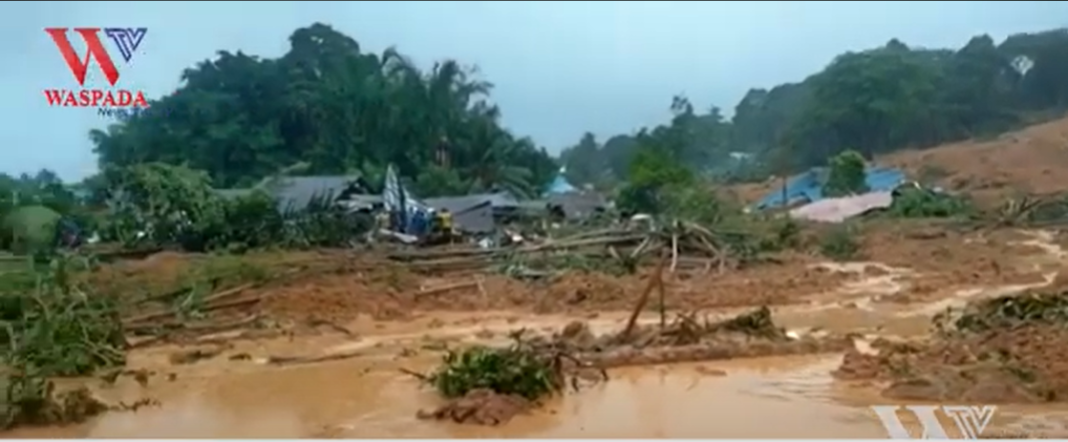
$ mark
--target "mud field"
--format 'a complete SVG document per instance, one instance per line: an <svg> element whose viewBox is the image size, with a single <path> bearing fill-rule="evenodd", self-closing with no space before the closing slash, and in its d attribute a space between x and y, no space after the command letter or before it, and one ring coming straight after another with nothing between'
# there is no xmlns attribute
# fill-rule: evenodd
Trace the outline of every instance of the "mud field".
<svg viewBox="0 0 1068 442"><path fill-rule="evenodd" d="M655 273L650 269L624 277L574 271L546 281L524 282L501 275L467 273L429 275L333 252L251 257L278 265L271 270L239 262L212 265L247 267L245 278L255 280L258 273L301 269L283 282L234 291L214 315L240 325L184 338L135 341L126 369L106 379L63 379L59 387L85 386L106 404L152 402L136 411L108 412L80 424L57 427L20 427L6 437L278 437L611 437L882 438L887 436L867 405L926 401L1000 405L986 434L1068 437L1068 390L1068 351L1062 318L1036 318L1007 313L998 297L1036 290L1034 305L1059 305L1068 278L1058 273L1068 265L1056 232L1003 230L964 233L943 229L903 224L879 229L861 239L863 261L831 263L812 256L782 255L772 262L724 273L695 271L664 274L663 307L656 298L640 310L635 328L627 330L628 317ZM607 370L608 380L593 380L536 405L495 398L466 398L449 406L411 373L426 373L439 363L446 348L476 343L502 345L520 327L542 341L566 347L586 363ZM145 288L180 278L201 257L161 254L107 269L96 284ZM149 302L136 323L158 321ZM949 308L965 310L954 318L938 316ZM937 329L954 319L961 330Z"/></svg>

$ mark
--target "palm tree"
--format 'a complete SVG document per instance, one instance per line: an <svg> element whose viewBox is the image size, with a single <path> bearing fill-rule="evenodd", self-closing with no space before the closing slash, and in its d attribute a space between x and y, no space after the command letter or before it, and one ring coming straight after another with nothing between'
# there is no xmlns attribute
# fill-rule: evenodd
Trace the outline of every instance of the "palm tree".
<svg viewBox="0 0 1068 442"><path fill-rule="evenodd" d="M475 155L477 159L464 171L463 175L470 177L471 181L472 191L492 192L497 191L506 191L519 198L529 198L535 194L535 190L531 184L532 174L531 170L523 166L517 165L514 159L519 156L518 148L520 145L513 140L509 133L497 130L487 134L488 138L483 143L475 145Z"/></svg>

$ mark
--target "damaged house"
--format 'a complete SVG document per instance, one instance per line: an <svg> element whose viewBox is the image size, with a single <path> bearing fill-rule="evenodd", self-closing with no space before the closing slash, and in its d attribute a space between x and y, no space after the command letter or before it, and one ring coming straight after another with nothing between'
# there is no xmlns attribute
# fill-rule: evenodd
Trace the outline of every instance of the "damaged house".
<svg viewBox="0 0 1068 442"><path fill-rule="evenodd" d="M360 177L344 175L337 176L308 176L278 177L265 182L257 188L243 189L220 189L216 191L221 195L230 198L247 195L257 190L264 190L276 200L279 211L296 210L304 210L315 198L331 198L334 202L351 206L351 202L365 196L367 185Z"/></svg>

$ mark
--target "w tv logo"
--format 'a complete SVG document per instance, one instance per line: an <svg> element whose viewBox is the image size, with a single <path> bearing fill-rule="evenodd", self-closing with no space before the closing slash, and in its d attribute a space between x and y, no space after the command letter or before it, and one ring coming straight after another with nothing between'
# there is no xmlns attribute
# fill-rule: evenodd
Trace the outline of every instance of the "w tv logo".
<svg viewBox="0 0 1068 442"><path fill-rule="evenodd" d="M938 417L939 411L951 419L963 439L977 439L983 432L990 422L996 410L996 406L930 406L912 405L903 407L894 405L888 406L875 406L871 407L882 423L891 439L946 439L950 438ZM909 432L898 416L898 411L902 409L908 410L914 415L920 426L922 432L918 438L911 437Z"/></svg>
<svg viewBox="0 0 1068 442"><path fill-rule="evenodd" d="M111 86L115 86L119 78L119 72L111 56L104 46L99 34L102 29L105 35L111 39L125 62L129 63L147 33L147 28L114 28L73 28L74 32L80 35L86 45L87 51L84 61L79 57L67 36L69 28L46 28L45 32L50 35L79 85L84 86L85 77L87 72L90 58L95 59L100 67Z"/></svg>

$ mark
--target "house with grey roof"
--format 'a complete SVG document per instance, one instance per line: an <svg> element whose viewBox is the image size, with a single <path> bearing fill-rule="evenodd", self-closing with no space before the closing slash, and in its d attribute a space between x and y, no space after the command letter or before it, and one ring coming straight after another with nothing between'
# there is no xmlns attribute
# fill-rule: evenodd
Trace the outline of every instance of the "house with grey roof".
<svg viewBox="0 0 1068 442"><path fill-rule="evenodd" d="M549 195L546 199L547 207L558 207L567 219L581 219L589 217L597 213L605 211L609 206L609 202L602 194L595 192L589 191L587 192L574 192Z"/></svg>
<svg viewBox="0 0 1068 442"><path fill-rule="evenodd" d="M494 217L494 203L502 204L506 206L511 203L505 198L492 195L471 195L467 196L442 197L423 199L424 204L436 210L446 210L452 214L454 224L459 230L472 233L485 233L493 231L496 225Z"/></svg>
<svg viewBox="0 0 1068 442"><path fill-rule="evenodd" d="M315 198L330 197L336 201L343 200L352 195L358 193L362 190L356 177L348 176L302 176L300 177L281 177L266 184L267 190L276 198L279 208L301 210L307 207Z"/></svg>
<svg viewBox="0 0 1068 442"><path fill-rule="evenodd" d="M338 202L352 212L360 211L369 212L374 211L383 207L384 205L384 199L382 195L368 194L352 194L345 199Z"/></svg>
<svg viewBox="0 0 1068 442"><path fill-rule="evenodd" d="M278 205L279 210L300 210L306 208L316 197L329 197L336 201L344 201L356 195L366 193L366 184L357 176L304 176L278 177L265 181L260 188L275 198ZM228 198L234 198L251 194L256 189L217 189L218 194Z"/></svg>
<svg viewBox="0 0 1068 442"><path fill-rule="evenodd" d="M232 199L244 197L252 194L256 190L249 188L238 188L236 189L215 189L216 193L226 199Z"/></svg>

